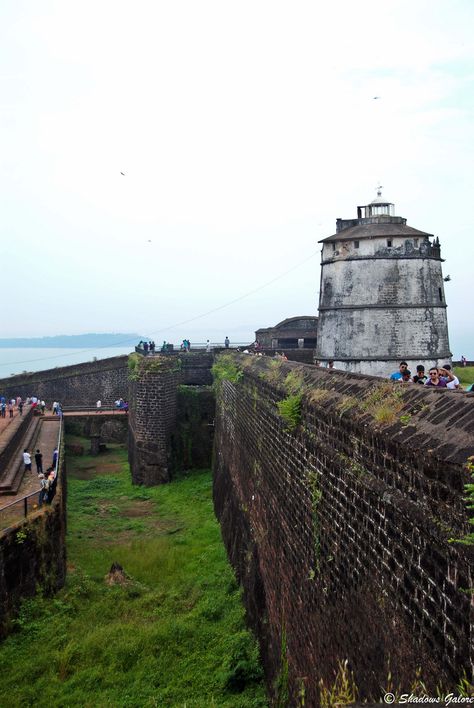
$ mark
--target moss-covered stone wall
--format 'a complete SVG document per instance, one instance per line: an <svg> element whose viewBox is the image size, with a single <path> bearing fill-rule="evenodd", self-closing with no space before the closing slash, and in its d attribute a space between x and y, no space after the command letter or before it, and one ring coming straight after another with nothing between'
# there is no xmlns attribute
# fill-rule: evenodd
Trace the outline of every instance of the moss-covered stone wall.
<svg viewBox="0 0 474 708"><path fill-rule="evenodd" d="M306 705L318 705L320 681L331 687L341 662L347 661L362 698L379 701L391 675L391 686L406 692L420 675L431 696L439 685L454 691L464 673L472 679L473 651L473 548L451 541L462 538L470 529L464 486L471 479L465 463L474 452L474 397L457 391L431 390L412 384L393 384L380 379L257 357L234 356L234 364L221 365L217 399L214 456L214 500L228 554L241 582L250 621L260 637L270 692L280 699L288 693L291 705L298 705L298 696L305 695Z"/></svg>

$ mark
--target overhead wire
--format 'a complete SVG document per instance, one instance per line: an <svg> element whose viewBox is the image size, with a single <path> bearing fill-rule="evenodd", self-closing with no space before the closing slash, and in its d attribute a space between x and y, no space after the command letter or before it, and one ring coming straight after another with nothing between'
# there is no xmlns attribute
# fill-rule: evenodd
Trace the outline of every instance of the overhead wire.
<svg viewBox="0 0 474 708"><path fill-rule="evenodd" d="M260 291L281 279L306 263L321 252L315 251L307 257L282 273L268 281L225 303L212 309L198 315L157 330L151 333L152 337L195 321L226 308ZM46 361L93 352L110 347L112 345L102 345L96 347L79 350L65 354L52 355L38 358L11 362L1 363L0 366L8 366L22 364L32 363L40 361ZM114 343L114 347L134 341L134 338L128 338Z"/></svg>

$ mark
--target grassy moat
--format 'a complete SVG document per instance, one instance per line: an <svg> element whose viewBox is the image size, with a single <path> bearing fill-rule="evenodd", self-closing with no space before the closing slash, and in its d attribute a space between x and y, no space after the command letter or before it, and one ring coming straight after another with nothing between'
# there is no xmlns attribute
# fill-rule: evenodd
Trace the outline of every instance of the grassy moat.
<svg viewBox="0 0 474 708"><path fill-rule="evenodd" d="M125 449L114 444L96 459L88 456L68 457L68 574L66 586L52 599L37 598L24 602L14 633L0 645L1 684L0 706L117 706L250 707L267 705L256 641L245 626L241 596L226 556L212 507L210 471L197 472L164 486L152 488L132 487ZM129 578L111 586L105 579L114 560L122 565Z"/></svg>

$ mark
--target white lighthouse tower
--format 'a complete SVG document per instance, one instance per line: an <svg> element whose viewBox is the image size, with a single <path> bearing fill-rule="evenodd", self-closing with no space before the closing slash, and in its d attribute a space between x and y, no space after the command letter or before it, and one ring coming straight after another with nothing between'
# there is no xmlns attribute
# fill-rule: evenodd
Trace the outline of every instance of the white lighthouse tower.
<svg viewBox="0 0 474 708"><path fill-rule="evenodd" d="M357 207L357 219L337 219L335 234L322 240L321 280L316 358L320 360L334 360L334 368L375 375L385 376L398 369L399 361L406 360L414 374L418 363L424 364L426 368L450 360L446 307L439 240L432 235L408 226L405 218L394 215L394 204L384 199L380 188L376 197L368 206Z"/></svg>

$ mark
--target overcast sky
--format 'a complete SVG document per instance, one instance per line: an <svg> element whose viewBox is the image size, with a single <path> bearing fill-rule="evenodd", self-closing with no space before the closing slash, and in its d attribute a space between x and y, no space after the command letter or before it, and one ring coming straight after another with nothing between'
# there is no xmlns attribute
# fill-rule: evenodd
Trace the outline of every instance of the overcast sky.
<svg viewBox="0 0 474 708"><path fill-rule="evenodd" d="M321 239L335 232L335 219L356 216L356 206L373 200L377 183L409 225L440 236L444 265L452 352L474 356L474 336L472 323L474 95L474 3L470 0L305 2L141 1L4 0L0 8L0 190L2 289L1 337L133 330L160 340L246 338L256 329L292 316L317 313ZM235 300L233 304L188 324L179 324Z"/></svg>

